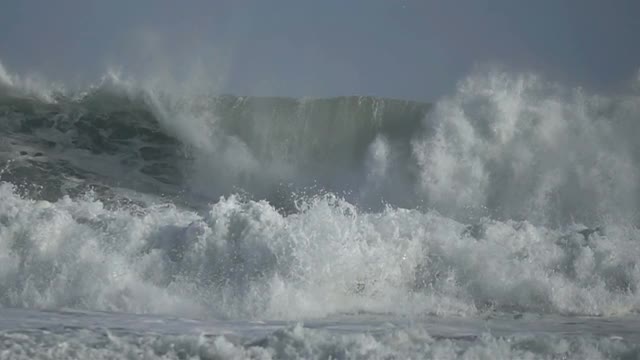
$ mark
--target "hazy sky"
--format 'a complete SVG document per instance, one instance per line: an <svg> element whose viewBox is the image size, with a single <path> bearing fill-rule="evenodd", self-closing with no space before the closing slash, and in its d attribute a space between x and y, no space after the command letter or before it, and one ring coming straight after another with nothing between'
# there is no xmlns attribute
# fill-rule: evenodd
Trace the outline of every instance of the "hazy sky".
<svg viewBox="0 0 640 360"><path fill-rule="evenodd" d="M221 91L244 94L314 96L361 94L430 100L450 91L457 81L479 65L500 64L516 71L532 69L551 79L598 89L613 89L624 86L640 68L640 0L449 0L185 0L0 0L0 61L12 72L41 74L47 78L74 83L96 78L109 67L119 67L126 72L142 76L192 76L203 82L208 81Z"/></svg>

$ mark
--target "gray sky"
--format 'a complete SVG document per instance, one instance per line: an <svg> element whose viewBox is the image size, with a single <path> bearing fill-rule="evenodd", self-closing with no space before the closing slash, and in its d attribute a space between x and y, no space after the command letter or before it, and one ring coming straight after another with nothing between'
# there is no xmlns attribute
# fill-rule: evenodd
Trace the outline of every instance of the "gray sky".
<svg viewBox="0 0 640 360"><path fill-rule="evenodd" d="M208 0L0 0L0 59L11 72L38 73L50 79L74 83L95 79L110 66L119 66L126 72L151 76L196 76L201 81L210 81L220 91L244 94L305 96L370 95L429 100L451 91L456 82L478 65L499 64L515 70L534 70L551 79L589 88L608 90L625 86L640 67L640 0L497 0L493 1L475 0Z"/></svg>

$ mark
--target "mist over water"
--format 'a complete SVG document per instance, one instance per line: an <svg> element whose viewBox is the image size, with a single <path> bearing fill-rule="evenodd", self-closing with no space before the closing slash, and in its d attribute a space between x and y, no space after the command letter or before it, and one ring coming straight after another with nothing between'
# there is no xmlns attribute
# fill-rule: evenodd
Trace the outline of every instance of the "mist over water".
<svg viewBox="0 0 640 360"><path fill-rule="evenodd" d="M431 104L369 97L343 97L328 99L261 98L203 94L130 80L112 74L82 93L68 92L31 82L0 68L0 199L0 304L7 307L64 308L225 318L299 319L360 312L478 316L492 312L576 315L623 315L637 312L639 301L638 192L640 95L634 92L612 96L563 87L533 75L494 70L475 73L460 82L455 92Z"/></svg>

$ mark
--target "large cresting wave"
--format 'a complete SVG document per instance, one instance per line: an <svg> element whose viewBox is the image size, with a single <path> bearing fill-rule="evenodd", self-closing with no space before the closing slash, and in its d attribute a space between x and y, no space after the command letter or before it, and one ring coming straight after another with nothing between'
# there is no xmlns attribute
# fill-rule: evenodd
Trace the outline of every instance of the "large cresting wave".
<svg viewBox="0 0 640 360"><path fill-rule="evenodd" d="M640 95L633 92L615 96L595 95L553 84L532 75L490 71L468 76L454 93L431 104L367 97L320 99L263 98L197 94L110 77L83 92L67 92L12 75L0 67L0 306L66 308L224 317L295 318L361 311L475 316L496 311L596 315L625 314L639 310L640 256L638 221L640 153L639 133Z"/></svg>

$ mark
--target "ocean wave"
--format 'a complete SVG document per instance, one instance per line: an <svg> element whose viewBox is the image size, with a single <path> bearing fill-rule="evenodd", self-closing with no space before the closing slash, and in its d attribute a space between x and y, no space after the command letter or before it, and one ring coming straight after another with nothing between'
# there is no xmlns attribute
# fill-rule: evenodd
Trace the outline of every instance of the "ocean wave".
<svg viewBox="0 0 640 360"><path fill-rule="evenodd" d="M472 75L460 83L456 92L431 106L423 103L367 97L347 97L324 99L265 98L176 93L162 87L148 87L111 75L87 91L59 96L52 102L17 94L4 94L0 103L3 163L2 181L38 183L40 188L51 188L48 201L63 193L53 173L75 178L157 194L179 194L206 202L241 191L289 208L293 192L333 192L366 209L379 210L387 204L409 208L433 209L462 221L486 216L502 220L517 219L556 227L571 222L596 224L611 217L636 222L640 197L637 185L640 147L635 139L640 102L637 93L614 96L591 95L580 89L568 89L531 75L495 71Z"/></svg>
<svg viewBox="0 0 640 360"><path fill-rule="evenodd" d="M368 97L302 99L196 95L122 80L113 74L87 91L46 98L34 96L19 78L3 72L0 105L0 305L5 306L86 309L228 317L293 318L359 311L478 316L487 312L530 312L575 315L629 314L638 310L638 230L640 144L636 140L640 99L636 92L614 96L592 95L581 89L569 89L532 75L496 71L474 74L460 83L455 93L430 104Z"/></svg>
<svg viewBox="0 0 640 360"><path fill-rule="evenodd" d="M410 171L403 165L410 156L409 138L420 129L422 120L430 105L421 103L369 97L345 97L325 99L257 98L226 95L184 97L160 91L133 87L112 75L87 91L76 94L59 95L54 102L6 92L0 99L0 108L4 121L0 128L5 136L5 161L13 161L3 174L5 180L13 182L25 172L15 168L30 168L34 171L44 166L56 168L58 173L86 174L83 179L97 173L109 186L114 184L113 179L127 174L128 182L120 185L148 192L187 192L209 200L238 191L245 191L275 201L283 189L308 189L313 186L329 191L358 193L373 183L378 183L383 174L372 174L372 169L395 168L399 178L408 176ZM391 147L402 164L380 166L391 161L380 156L389 152ZM55 180L38 181L41 188L53 186ZM385 147L385 152L372 153L374 144ZM109 165L103 170L95 165L98 161ZM39 154L38 166L33 166L34 154ZM59 195L60 190L52 189L51 193Z"/></svg>

